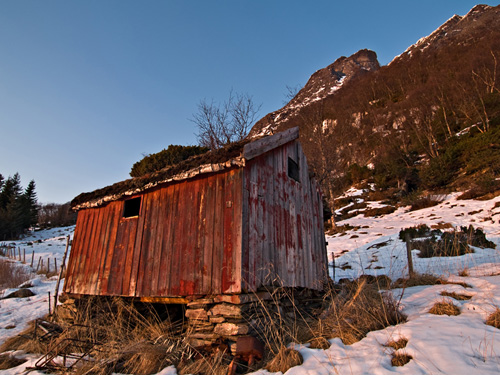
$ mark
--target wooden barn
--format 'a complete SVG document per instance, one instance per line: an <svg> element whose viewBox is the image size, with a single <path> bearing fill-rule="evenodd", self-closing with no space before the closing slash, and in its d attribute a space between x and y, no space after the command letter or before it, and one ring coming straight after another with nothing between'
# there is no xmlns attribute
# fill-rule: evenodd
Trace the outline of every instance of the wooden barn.
<svg viewBox="0 0 500 375"><path fill-rule="evenodd" d="M323 227L322 197L317 183L310 178L307 162L298 139L298 127L278 134L240 143L226 148L191 158L175 166L141 177L129 179L90 193L83 193L73 200L72 207L79 212L64 285L64 294L73 298L89 295L133 297L142 301L174 303L186 303L195 299L213 296L251 293L273 285L321 290L327 278L327 260Z"/></svg>

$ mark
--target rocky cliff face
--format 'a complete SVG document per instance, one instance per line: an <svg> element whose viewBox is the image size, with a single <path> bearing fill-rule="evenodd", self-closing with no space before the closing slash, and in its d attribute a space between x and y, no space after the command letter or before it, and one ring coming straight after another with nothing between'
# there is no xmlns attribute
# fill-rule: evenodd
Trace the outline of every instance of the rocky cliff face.
<svg viewBox="0 0 500 375"><path fill-rule="evenodd" d="M500 165L492 169L480 160L471 161L471 153L460 153L471 145L454 147L460 134L466 134L472 127L483 135L500 126L500 94L498 74L498 65L500 61L500 6L477 5L464 16L455 15L428 36L419 40L386 66L380 67L374 51L362 50L349 57L341 57L332 64L314 73L306 84L288 104L258 121L251 130L250 136L278 132L294 126L300 126L300 139L311 168L321 182L324 192L331 192L363 175L371 176L382 189L412 185L416 188L431 189L449 184L469 175L469 181L476 177L474 173L488 173L496 178ZM457 154L463 159L456 163Z"/></svg>
<svg viewBox="0 0 500 375"><path fill-rule="evenodd" d="M315 72L310 78L307 83L290 102L280 109L267 115L255 124L250 133L250 137L266 134L271 134L296 116L301 109L311 104L322 100L329 96L334 95L347 82L368 72L375 71L380 68L376 53L369 50L365 49L359 51L351 56L347 57L342 56L333 63L326 67Z"/></svg>

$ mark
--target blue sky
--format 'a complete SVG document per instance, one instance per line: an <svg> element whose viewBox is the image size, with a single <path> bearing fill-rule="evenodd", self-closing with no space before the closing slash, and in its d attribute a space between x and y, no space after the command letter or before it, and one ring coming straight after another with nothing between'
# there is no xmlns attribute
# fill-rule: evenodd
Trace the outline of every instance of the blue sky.
<svg viewBox="0 0 500 375"><path fill-rule="evenodd" d="M31 178L36 181L39 201L64 203L83 191L90 191L128 178L131 166L145 154L157 152L171 144L196 145L196 127L190 120L201 99L223 101L231 90L252 95L256 103L262 103L260 117L282 106L287 86L304 85L313 72L326 66L341 56L348 56L363 48L374 50L383 66L420 38L429 34L456 13L463 16L475 5L475 1L458 0L384 1L165 1L90 0L84 1L5 1L0 1L0 173L6 177L19 171L24 187Z"/></svg>

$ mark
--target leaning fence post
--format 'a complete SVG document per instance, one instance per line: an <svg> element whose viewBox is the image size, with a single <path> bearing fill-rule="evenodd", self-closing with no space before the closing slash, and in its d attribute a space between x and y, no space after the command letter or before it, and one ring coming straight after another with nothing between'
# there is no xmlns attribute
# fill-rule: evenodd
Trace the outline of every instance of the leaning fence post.
<svg viewBox="0 0 500 375"><path fill-rule="evenodd" d="M34 265L34 258L35 252L33 249L32 253L31 266L32 269Z"/></svg>
<svg viewBox="0 0 500 375"><path fill-rule="evenodd" d="M63 256L61 268L56 285L56 287L54 299L54 306L53 310L55 315L57 307L57 302L59 289L60 283L64 269L65 269L65 263L69 247L70 239L70 235L67 235L67 239L65 251Z"/></svg>
<svg viewBox="0 0 500 375"><path fill-rule="evenodd" d="M411 240L409 234L406 234L405 238L406 242L407 255L408 261L409 275L410 279L412 277L414 273L412 257L411 248Z"/></svg>

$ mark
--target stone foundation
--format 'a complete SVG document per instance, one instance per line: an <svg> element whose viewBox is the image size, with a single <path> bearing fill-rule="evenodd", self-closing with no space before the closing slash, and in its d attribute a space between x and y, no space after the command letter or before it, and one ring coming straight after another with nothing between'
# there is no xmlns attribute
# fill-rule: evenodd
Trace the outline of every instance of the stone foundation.
<svg viewBox="0 0 500 375"><path fill-rule="evenodd" d="M307 306L312 308L321 306L322 298L318 293L308 290L297 291L292 289L282 291L264 292L250 294L228 295L219 295L212 298L197 299L187 304L185 315L188 321L187 336L191 345L198 346L210 345L223 338L229 342L231 349L234 349L234 344L240 336L245 336L249 335L259 337L259 332L265 332L265 326L269 325L269 321L279 315L283 317L287 316L291 318L297 317L297 311Z"/></svg>

